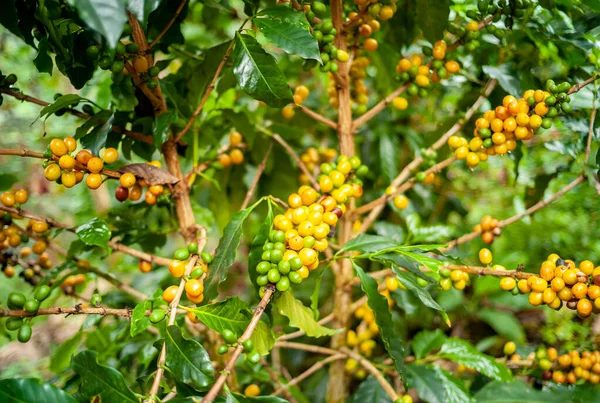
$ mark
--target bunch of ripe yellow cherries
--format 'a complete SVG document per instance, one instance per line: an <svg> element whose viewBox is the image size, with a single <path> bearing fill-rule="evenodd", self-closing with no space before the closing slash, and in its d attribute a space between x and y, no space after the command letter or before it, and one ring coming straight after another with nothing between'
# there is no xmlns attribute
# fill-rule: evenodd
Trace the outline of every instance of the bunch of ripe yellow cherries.
<svg viewBox="0 0 600 403"><path fill-rule="evenodd" d="M539 368L542 372L542 378L547 381L551 380L556 383L565 384L574 384L580 381L588 382L593 385L600 383L600 351L597 350L580 352L576 350L571 350L560 355L556 348L552 347L548 348L544 347L539 347L536 352L531 352L526 358L533 362L532 367ZM509 341L504 345L504 354L510 356L509 360L514 361L521 361L521 356L515 352L517 348L515 342Z"/></svg>
<svg viewBox="0 0 600 403"><path fill-rule="evenodd" d="M560 102L557 97L567 93L562 91L558 96L552 95L549 91L537 90L526 90L522 98L518 99L510 95L504 97L503 104L492 110L486 112L475 122L474 137L470 140L460 136L451 136L448 140L448 145L452 148L457 159L464 160L470 168L475 168L481 161L487 161L488 156L503 155L514 150L519 140L529 140L540 127L547 129L552 126L551 118L557 116L561 111ZM570 104L564 100L562 111L568 113L571 109ZM559 84L566 88L569 83Z"/></svg>
<svg viewBox="0 0 600 403"><path fill-rule="evenodd" d="M357 157L349 158L343 155L335 162L321 164L318 179L320 192L308 185L301 186L296 193L292 193L288 198L289 209L285 213L274 216L273 227L264 245L261 259L256 268L258 275L256 282L262 297L268 284L274 284L277 290L282 292L288 290L292 284L299 284L308 277L310 272L319 266L319 253L325 251L328 246L327 238L335 235L335 227L339 219L346 212L346 204L349 199L362 197L363 189L357 176L364 175L368 170Z"/></svg>
<svg viewBox="0 0 600 403"><path fill-rule="evenodd" d="M574 261L563 259L556 254L551 254L542 264L539 271L539 275L535 275L517 282L514 278L508 277L503 278L500 283L502 289L518 294L518 293L529 294L529 301L531 305L537 306L545 304L554 309L560 309L563 305L572 310L576 310L578 315L582 318L588 317L593 313L600 313L600 266L596 268L591 260L584 260L577 265Z"/></svg>

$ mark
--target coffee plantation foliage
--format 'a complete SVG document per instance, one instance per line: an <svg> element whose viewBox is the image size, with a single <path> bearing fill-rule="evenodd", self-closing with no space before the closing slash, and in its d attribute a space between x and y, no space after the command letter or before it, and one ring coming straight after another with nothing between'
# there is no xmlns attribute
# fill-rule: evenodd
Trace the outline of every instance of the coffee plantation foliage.
<svg viewBox="0 0 600 403"><path fill-rule="evenodd" d="M0 13L0 195L2 219L0 237L0 400L10 402L378 402L593 402L599 400L600 223L597 91L600 2L568 0L332 0L328 1L46 0L5 0Z"/></svg>

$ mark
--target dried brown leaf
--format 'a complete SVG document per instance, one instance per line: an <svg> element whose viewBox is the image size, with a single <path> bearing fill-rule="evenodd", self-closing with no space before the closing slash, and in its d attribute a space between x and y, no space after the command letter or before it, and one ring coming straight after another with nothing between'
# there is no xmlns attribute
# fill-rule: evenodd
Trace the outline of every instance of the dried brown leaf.
<svg viewBox="0 0 600 403"><path fill-rule="evenodd" d="M135 163L137 164L132 164L121 167L118 171L122 173L128 172L134 174L137 178L142 178L150 185L173 185L179 182L179 178L171 174L166 170L144 163Z"/></svg>

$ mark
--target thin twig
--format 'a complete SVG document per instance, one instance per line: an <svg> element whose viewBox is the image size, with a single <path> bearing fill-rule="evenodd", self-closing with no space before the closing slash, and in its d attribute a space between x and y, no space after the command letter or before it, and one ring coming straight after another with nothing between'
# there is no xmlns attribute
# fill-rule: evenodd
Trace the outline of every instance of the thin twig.
<svg viewBox="0 0 600 403"><path fill-rule="evenodd" d="M580 175L575 180L571 182L548 199L540 201L521 213L508 218L499 222L497 227L502 228L520 220L524 217L533 213L547 206L571 190L579 184L583 182L585 178L584 175ZM441 252L446 252L461 244L471 241L481 235L482 231L474 231L464 235L452 241L448 242L448 246L438 250Z"/></svg>
<svg viewBox="0 0 600 403"><path fill-rule="evenodd" d="M452 271L457 270L466 272L470 274L480 275L484 275L498 277L510 277L520 279L526 279L536 274L530 273L517 270L498 270L487 267L468 266L464 265L457 265L447 264L442 266Z"/></svg>
<svg viewBox="0 0 600 403"><path fill-rule="evenodd" d="M180 4L171 18L167 24L155 39L150 43L149 48L152 49L168 31L171 27L183 9L184 5L185 5L187 0L182 0Z"/></svg>
<svg viewBox="0 0 600 403"><path fill-rule="evenodd" d="M257 170L252 182L252 183L247 192L241 207L241 210L245 209L248 205L251 199L255 189L266 166L266 163L271 151L273 146L273 142L271 142L268 147L267 151L266 151L262 161L257 168Z"/></svg>
<svg viewBox="0 0 600 403"><path fill-rule="evenodd" d="M390 398L394 402L398 399L398 395L394 389L391 385L385 378L381 372L368 360L362 356L343 346L340 350L341 352L346 354L355 360L377 380Z"/></svg>
<svg viewBox="0 0 600 403"><path fill-rule="evenodd" d="M108 243L110 247L114 250L121 252L142 260L162 266L168 266L172 260L168 258L163 257L154 255L134 249L123 244L111 240Z"/></svg>
<svg viewBox="0 0 600 403"><path fill-rule="evenodd" d="M91 314L108 315L113 315L130 319L132 310L128 308L119 309L100 307L87 307L87 308L75 306L76 307L60 307L42 308L33 313L23 310L0 309L0 317L31 317L45 315L61 315L65 314L70 315L87 315ZM152 311L147 311L145 315L149 315Z"/></svg>
<svg viewBox="0 0 600 403"><path fill-rule="evenodd" d="M319 186L312 174L309 171L306 166L301 160L291 146L279 135L273 132L271 135L273 139L279 143L288 153L296 162L298 166L307 177L315 189L319 189Z"/></svg>
<svg viewBox="0 0 600 403"><path fill-rule="evenodd" d="M213 402L224 385L229 375L232 371L238 358L244 349L243 342L250 339L259 322L262 315L273 294L275 289L273 285L268 285L264 294L264 295L255 310L252 318L246 329L242 335L238 340L238 344L232 354L230 359L221 373L219 377L205 396L201 402L206 403Z"/></svg>
<svg viewBox="0 0 600 403"><path fill-rule="evenodd" d="M376 206L383 206L397 195L405 192L419 182L414 178L413 178L400 185L394 192L389 195L383 195L380 197L365 205L359 207L352 212L353 216L357 216L370 211L369 215L365 219L358 233L364 233L376 220L381 210L376 210ZM424 171L426 175L439 172L448 166L456 160L456 156L452 156L444 160L428 169Z"/></svg>
<svg viewBox="0 0 600 403"><path fill-rule="evenodd" d="M134 257L161 265L168 265L171 261L171 259L157 256L137 250L119 243L113 240L108 242L109 246L113 249L130 255ZM45 222L51 226L57 228L62 228L74 233L76 232L76 228L70 226L47 217L42 216L23 210L0 205L0 211L3 211L23 217L32 219L38 221Z"/></svg>
<svg viewBox="0 0 600 403"><path fill-rule="evenodd" d="M331 128L335 130L337 130L337 123L321 115L305 106L301 105L300 105L298 106L297 106L300 110L308 116L319 122L320 122Z"/></svg>
<svg viewBox="0 0 600 403"><path fill-rule="evenodd" d="M301 343L282 341L280 337L275 344L278 347L306 351L318 354L331 355L335 355L339 353L337 350L329 348L313 345Z"/></svg>
<svg viewBox="0 0 600 403"><path fill-rule="evenodd" d="M405 83L399 87L369 110L359 117L354 120L352 124L352 127L354 131L364 124L369 120L374 117L387 107L394 99L406 91L410 83Z"/></svg>
<svg viewBox="0 0 600 403"><path fill-rule="evenodd" d="M328 363L339 360L347 358L346 354L337 354L328 357L314 364L304 372L290 380L287 384L283 384L280 388L274 391L270 396L277 396L282 393L289 393L288 390L289 388L298 384L309 377L316 372L327 365Z"/></svg>
<svg viewBox="0 0 600 403"><path fill-rule="evenodd" d="M20 92L4 88L1 88L0 92L13 97L20 100L36 104L42 106L47 106L51 104L31 96L24 94ZM115 125L112 125L112 130L117 133L123 134L136 140L144 142L149 144L153 144L153 140L152 136L149 136L142 133L130 131ZM84 119L88 119L93 116L89 115L71 108L69 108L65 111L70 114L78 117ZM100 125L103 122L99 122Z"/></svg>

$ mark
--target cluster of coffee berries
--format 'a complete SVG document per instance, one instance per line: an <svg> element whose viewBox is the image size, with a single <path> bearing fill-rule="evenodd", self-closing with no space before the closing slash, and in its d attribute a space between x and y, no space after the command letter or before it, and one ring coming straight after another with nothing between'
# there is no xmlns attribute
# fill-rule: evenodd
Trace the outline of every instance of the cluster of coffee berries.
<svg viewBox="0 0 600 403"><path fill-rule="evenodd" d="M382 2L366 0L354 1L358 6L358 12L352 12L348 14L348 23L352 29L348 35L348 42L353 43L357 41L356 37L365 38L363 44L364 49L368 51L373 51L377 49L378 43L374 38L370 38L372 35L380 30L381 25L379 20L387 20L391 19L397 10L397 0Z"/></svg>
<svg viewBox="0 0 600 403"><path fill-rule="evenodd" d="M228 352L230 348L235 348L240 343L234 331L228 329L224 329L221 334L225 343L219 347L217 351L219 355L223 355ZM249 339L242 342L241 343L242 346L246 355L245 357L247 362L251 364L257 364L260 360L261 357L258 351L255 350L253 341Z"/></svg>
<svg viewBox="0 0 600 403"><path fill-rule="evenodd" d="M116 149L112 148L107 148L103 154L103 158L95 157L87 150L80 150L74 158L71 154L77 149L77 141L72 137L66 137L63 139L56 138L51 140L49 146L43 155L48 159L43 162L45 178L50 181L54 181L68 188L72 187L83 180L85 171L90 171L86 181L87 186L91 189L97 189L102 184L103 179L100 173L104 167L105 163L109 164L115 162L118 158L118 153Z"/></svg>
<svg viewBox="0 0 600 403"><path fill-rule="evenodd" d="M499 220L488 215L482 216L482 218L480 223L474 226L473 231L476 232L481 232L481 237L483 242L489 245L491 245L496 237L501 235L502 231L498 226Z"/></svg>
<svg viewBox="0 0 600 403"><path fill-rule="evenodd" d="M318 173L318 169L322 163L329 163L335 160L337 156L337 151L332 148L325 148L317 150L317 149L313 147L309 147L305 152L301 154L300 158L309 172L314 175ZM299 176L299 182L305 185L310 183L310 179L302 172Z"/></svg>
<svg viewBox="0 0 600 403"><path fill-rule="evenodd" d="M346 337L346 344L349 348L357 350L360 354L368 357L372 356L377 344L375 339L379 333L379 329L375 321L374 314L367 304L363 304L354 311L354 317L359 320L357 326L353 329L348 330ZM358 362L352 359L347 359L345 368L347 372L360 379L364 378L367 375ZM388 296L389 303L391 301Z"/></svg>
<svg viewBox="0 0 600 403"><path fill-rule="evenodd" d="M367 109L368 97L368 91L364 81L367 75L366 69L370 65L370 61L365 57L357 57L352 62L349 74L351 82L351 99L353 103L353 111L358 114L365 113ZM329 91L330 101L330 105L332 97L337 101L337 97L334 93L332 95L331 86ZM330 85L336 83L330 77Z"/></svg>
<svg viewBox="0 0 600 403"><path fill-rule="evenodd" d="M338 65L335 61L346 62L350 59L347 52L337 48L333 43L336 35L336 31L330 19L324 19L329 13L326 5L319 1L314 1L310 4L305 4L304 9L308 21L312 28L313 35L318 43L322 62L320 67L320 71L325 72L330 72L334 73L338 71ZM316 60L310 60L305 62L304 69L310 69L316 65Z"/></svg>
<svg viewBox="0 0 600 403"><path fill-rule="evenodd" d="M40 303L47 299L52 290L48 285L41 285L36 289L32 298L26 298L24 294L17 292L13 292L8 295L7 303L8 309L19 310L23 310L34 315L40 307ZM30 324L31 320L30 318L24 318L17 316L12 316L7 319L5 323L6 329L10 331L17 331L17 338L21 343L25 343L30 340L32 333L32 328Z"/></svg>
<svg viewBox="0 0 600 403"><path fill-rule="evenodd" d="M243 163L244 159L244 155L240 148L242 144L243 138L241 134L236 131L232 131L228 137L229 141L228 153L226 152L221 153L217 156L216 160L222 168L226 168L232 165L239 165Z"/></svg>
<svg viewBox="0 0 600 403"><path fill-rule="evenodd" d="M2 243L0 257L0 268L6 276L10 278L17 274L17 270L22 269L19 274L26 281L35 285L42 276L42 270L48 270L54 265L46 251L46 244L42 239L34 243L33 247L24 246L19 250L6 247L4 241ZM0 233L0 239L7 237L13 237L17 227L11 226L3 229ZM27 242L28 238L26 234L22 234L20 237L23 243ZM28 258L32 255L32 251L38 255L36 259L23 260Z"/></svg>
<svg viewBox="0 0 600 403"><path fill-rule="evenodd" d="M427 53L431 52L432 61L425 65L423 59L420 55L414 55L409 58L404 58L399 61L396 67L396 71L400 82L408 84L406 92L409 96L416 96L425 97L431 82L437 83L444 79L448 78L450 74L457 73L460 69L459 63L453 60L449 60L444 63L446 56L446 45L445 41L441 40L434 44L433 50L425 46L424 51ZM398 110L404 110L408 105L408 101L399 99L392 103Z"/></svg>
<svg viewBox="0 0 600 403"><path fill-rule="evenodd" d="M552 118L557 116L562 112L569 113L572 109L568 92L571 86L567 81L557 85L549 79L546 86L557 94L556 96L547 91L537 90L527 90L519 100L512 96L508 95L502 100L504 104L484 113L475 123L474 137L469 141L459 136L451 136L448 141L448 145L452 148L457 159L465 159L468 166L474 168L482 161L487 160L487 155L503 155L514 150L518 140L528 140L532 138L536 130L541 127L548 130L552 125Z"/></svg>
<svg viewBox="0 0 600 403"><path fill-rule="evenodd" d="M305 85L300 85L295 88L293 99L295 104L286 105L282 110L282 116L286 119L292 119L295 115L295 107L301 105L308 97L310 93L309 89Z"/></svg>
<svg viewBox="0 0 600 403"><path fill-rule="evenodd" d="M17 82L17 76L14 74L3 75L1 71L0 72L0 88L7 88L13 85ZM3 103L3 98L1 94L0 95L0 107Z"/></svg>
<svg viewBox="0 0 600 403"><path fill-rule="evenodd" d="M360 38L365 38L361 44L365 51L372 52L378 49L378 43L376 39L369 37L380 29L380 20L383 21L391 19L397 11L397 0L386 1L368 0L354 0L358 7L358 12L352 12L348 14L348 23L352 29L349 34L347 39L350 44L359 43Z"/></svg>
<svg viewBox="0 0 600 403"><path fill-rule="evenodd" d="M540 347L535 351L530 353L526 358L533 363L531 366L526 367L527 371L535 374L537 370L541 371L541 376L543 380L563 384L572 384L586 382L594 385L600 383L600 351L596 350L592 351L582 351L572 350L560 355L556 348L552 347L548 348L544 347ZM515 354L516 350L516 344L510 340L504 347L504 354L510 356L509 361L520 361L522 356Z"/></svg>
<svg viewBox="0 0 600 403"><path fill-rule="evenodd" d="M204 298L204 283L203 285L204 276L208 271L208 265L212 260L212 255L207 252L203 252L199 253L199 248L197 243L190 243L187 248L177 249L174 254L174 258L170 263L168 267L171 274L176 278L180 278L184 275L191 256L199 254L199 258L186 280L185 289L187 299L194 304L200 304ZM169 303L173 301L177 292L178 286L172 285L164 290L162 297L165 302Z"/></svg>
<svg viewBox="0 0 600 403"><path fill-rule="evenodd" d="M453 287L458 290L464 290L469 283L470 279L468 272L459 269L451 270L447 268L441 268L439 271L440 276L440 280L439 280L441 288L445 291L449 290Z"/></svg>
<svg viewBox="0 0 600 403"><path fill-rule="evenodd" d="M518 1L502 0L495 2L492 0L480 0L477 5L479 9L467 11L466 16L475 21L470 21L466 26L466 33L464 28L459 28L456 24L451 24L447 29L452 33L458 36L465 41L467 50L471 51L477 48L479 45L478 39L480 35L469 35L469 32L486 32L493 35L499 39L504 38L507 28L512 29L514 22L523 20L524 16L532 13L537 4L530 0L520 0ZM502 26L496 26L492 24L498 22L504 18Z"/></svg>
<svg viewBox="0 0 600 403"><path fill-rule="evenodd" d="M595 267L592 261L587 260L581 261L578 267L573 260L564 260L556 254L551 254L542 264L539 271L539 275L532 275L526 279L522 279L517 282L513 277L504 277L500 283L501 288L507 291L511 291L515 294L521 293L529 295L529 301L531 305L537 306L545 304L554 309L558 310L565 304L570 310L576 310L579 317L585 318L596 312L600 312L600 267Z"/></svg>
<svg viewBox="0 0 600 403"><path fill-rule="evenodd" d="M29 195L26 189L21 189L14 191L9 191L3 192L0 196L0 201L5 207L20 208L21 205L25 204L28 200Z"/></svg>
<svg viewBox="0 0 600 403"><path fill-rule="evenodd" d="M101 69L111 71L111 78L113 82L118 83L124 81L130 74L130 70L125 66L128 62L135 72L142 80L149 89L155 89L158 85L157 77L160 71L159 66L150 66L149 59L146 55L140 53L140 46L135 43L118 41L112 56L106 51L95 44L89 46L86 50L86 57L91 61L98 64ZM125 38L130 35L132 30L131 26L127 23L121 38Z"/></svg>
<svg viewBox="0 0 600 403"><path fill-rule="evenodd" d="M292 193L288 198L289 209L283 214L276 215L273 221L273 229L263 247L263 253L256 269L258 276L256 280L257 285L261 287L259 294L263 295L268 284L274 284L277 290L283 292L289 289L291 284L299 284L308 277L310 272L319 266L319 252L325 251L328 246L327 238L335 235L335 225L346 210L345 204L350 198L362 197L362 186L358 183L360 179L353 177L365 171L359 158L340 156L336 163L323 163L320 167L321 173L317 179L322 193L307 185L300 186L297 193Z"/></svg>

